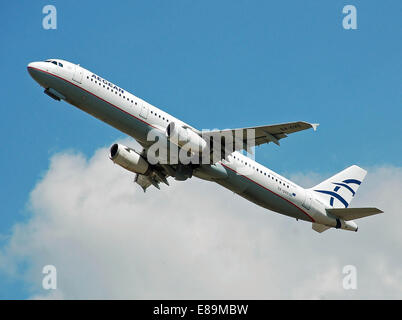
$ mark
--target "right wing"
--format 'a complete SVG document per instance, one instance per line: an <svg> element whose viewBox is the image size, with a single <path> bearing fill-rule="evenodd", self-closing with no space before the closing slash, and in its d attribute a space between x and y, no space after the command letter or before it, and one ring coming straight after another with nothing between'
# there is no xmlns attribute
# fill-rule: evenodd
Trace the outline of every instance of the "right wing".
<svg viewBox="0 0 402 320"><path fill-rule="evenodd" d="M202 131L202 137L206 140L216 141L221 143L222 159L226 156L223 155L235 151L247 150L246 151L252 154L250 148L266 143L272 142L279 145L279 140L285 138L290 134L296 132L312 128L316 130L318 124L312 124L301 121L293 122L271 125L252 127L233 129L220 130ZM222 138L227 139L228 137L233 144L228 147L226 145L226 151L223 147Z"/></svg>
<svg viewBox="0 0 402 320"><path fill-rule="evenodd" d="M203 131L202 133L203 137L209 137L230 135L235 139L240 136L242 140L247 140L247 130L255 130L255 146L266 143L273 142L278 145L280 139L287 137L287 135L292 133L308 129L313 128L315 131L319 124L312 124L301 121L293 122L271 125L233 129L219 130Z"/></svg>

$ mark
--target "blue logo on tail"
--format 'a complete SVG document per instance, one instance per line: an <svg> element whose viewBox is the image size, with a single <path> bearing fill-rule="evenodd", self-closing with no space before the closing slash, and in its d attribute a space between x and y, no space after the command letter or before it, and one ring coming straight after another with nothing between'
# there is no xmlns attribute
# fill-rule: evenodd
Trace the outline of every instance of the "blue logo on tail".
<svg viewBox="0 0 402 320"><path fill-rule="evenodd" d="M361 181L354 179L349 179L345 180L340 183L333 182L334 185L336 185L333 191L321 190L314 190L314 191L329 195L331 196L330 201L330 205L333 206L334 201L335 197L338 200L347 208L349 204L348 203L342 196L337 193L340 188L343 187L348 190L352 193L352 198L355 194L355 191L348 185L353 184L361 185Z"/></svg>

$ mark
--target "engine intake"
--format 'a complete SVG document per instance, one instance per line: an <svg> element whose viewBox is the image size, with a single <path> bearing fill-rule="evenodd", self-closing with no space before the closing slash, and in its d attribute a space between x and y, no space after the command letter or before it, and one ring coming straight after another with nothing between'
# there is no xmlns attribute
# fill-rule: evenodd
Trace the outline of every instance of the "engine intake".
<svg viewBox="0 0 402 320"><path fill-rule="evenodd" d="M187 151L191 151L199 153L203 152L207 147L207 142L200 136L195 132L189 128L184 127L177 124L173 122L170 122L166 129L166 137L173 143L177 145Z"/></svg>
<svg viewBox="0 0 402 320"><path fill-rule="evenodd" d="M110 158L113 162L130 171L136 173L143 174L147 174L150 169L150 165L142 156L132 149L123 145L119 144L113 144L110 149Z"/></svg>

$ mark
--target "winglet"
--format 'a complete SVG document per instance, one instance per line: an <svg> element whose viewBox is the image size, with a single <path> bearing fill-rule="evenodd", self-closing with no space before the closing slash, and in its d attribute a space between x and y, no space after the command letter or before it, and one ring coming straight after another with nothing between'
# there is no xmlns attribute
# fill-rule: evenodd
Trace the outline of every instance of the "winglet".
<svg viewBox="0 0 402 320"><path fill-rule="evenodd" d="M315 124L310 124L314 131L316 131L318 126L320 125L317 123L313 123Z"/></svg>

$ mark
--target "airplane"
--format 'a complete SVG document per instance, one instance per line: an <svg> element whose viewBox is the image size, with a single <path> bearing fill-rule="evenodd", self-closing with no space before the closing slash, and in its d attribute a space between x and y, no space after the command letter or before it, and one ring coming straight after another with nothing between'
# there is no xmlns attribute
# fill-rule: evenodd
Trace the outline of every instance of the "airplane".
<svg viewBox="0 0 402 320"><path fill-rule="evenodd" d="M354 164L315 186L306 189L265 167L242 153L252 153L252 147L272 142L278 145L280 140L293 133L311 128L315 131L318 125L301 121L272 125L233 129L200 131L81 66L61 59L47 59L49 60L28 63L27 69L32 78L44 89L44 93L58 101L63 100L99 119L135 139L143 147L141 151L116 143L110 147L110 160L136 175L134 180L145 192L148 187L153 186L159 189L161 183L169 185L167 178L171 177L179 181L184 181L194 176L208 181L215 182L263 208L300 220L312 223L312 229L320 233L332 228L353 231L358 231L358 226L354 220L384 212L377 208L348 208L367 172ZM165 142L158 152L170 154L164 161L159 161L156 154L150 155L150 150L155 146L156 140ZM175 148L191 160L187 162L169 152ZM157 134L159 139L149 139L150 132ZM251 131L252 140L245 136Z"/></svg>

